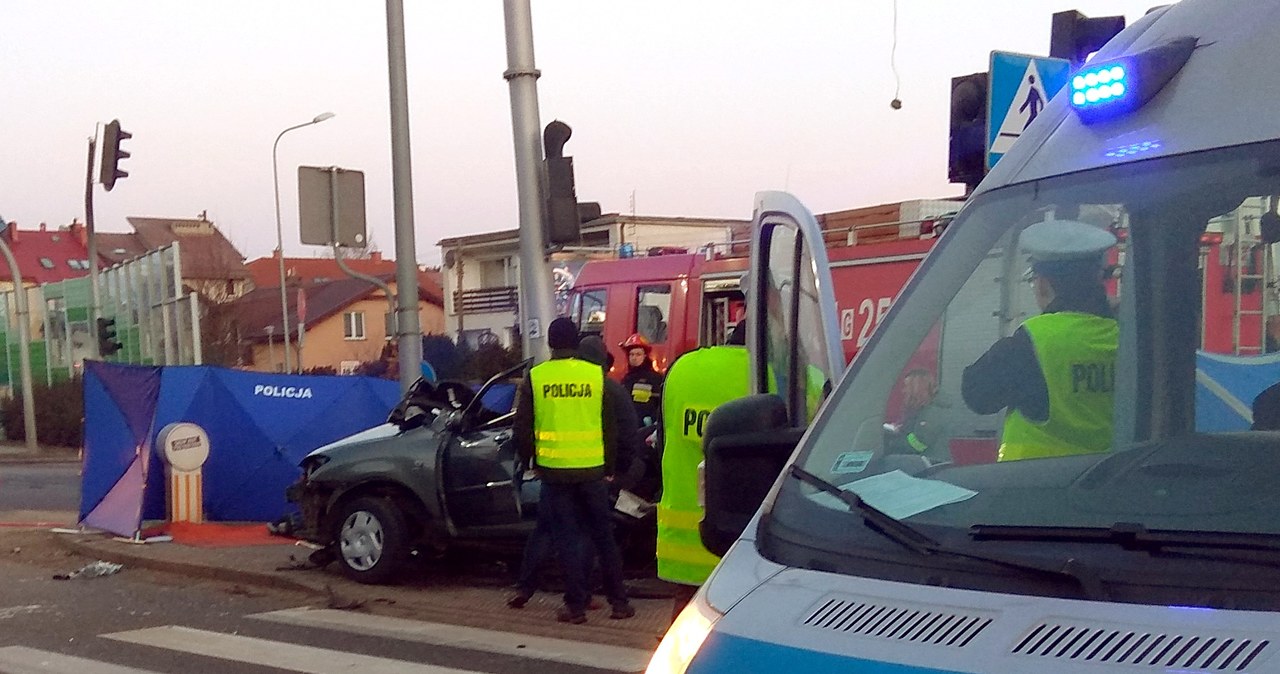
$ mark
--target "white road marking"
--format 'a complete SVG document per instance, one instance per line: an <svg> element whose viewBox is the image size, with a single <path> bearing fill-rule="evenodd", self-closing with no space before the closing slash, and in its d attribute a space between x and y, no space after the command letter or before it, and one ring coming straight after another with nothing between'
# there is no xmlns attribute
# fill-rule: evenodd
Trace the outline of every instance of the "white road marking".
<svg viewBox="0 0 1280 674"><path fill-rule="evenodd" d="M651 652L638 649L437 623L327 609L296 608L257 614L248 617L275 622L307 627L316 627L341 631L513 656L631 672L643 671L652 656Z"/></svg>
<svg viewBox="0 0 1280 674"><path fill-rule="evenodd" d="M253 664L309 674L349 674L354 671L363 674L476 674L470 671L281 642L170 625L166 626L100 635L105 638L221 659Z"/></svg>
<svg viewBox="0 0 1280 674"><path fill-rule="evenodd" d="M88 659L19 646L0 647L0 672L7 674L82 674L89 672L96 674L155 674L148 670L144 670L110 664Z"/></svg>
<svg viewBox="0 0 1280 674"><path fill-rule="evenodd" d="M4 620L13 618L19 615L24 615L34 613L42 609L42 605L26 605L24 606L16 606L0 608L0 620Z"/></svg>

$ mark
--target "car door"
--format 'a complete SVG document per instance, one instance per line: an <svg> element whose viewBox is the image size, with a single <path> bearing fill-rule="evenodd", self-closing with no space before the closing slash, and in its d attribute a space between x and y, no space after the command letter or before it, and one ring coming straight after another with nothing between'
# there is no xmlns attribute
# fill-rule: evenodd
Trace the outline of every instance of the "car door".
<svg viewBox="0 0 1280 674"><path fill-rule="evenodd" d="M753 219L747 315L748 319L747 343L750 354L752 393L775 393L784 400L792 427L806 427L844 370L834 289L821 228L813 214L791 194L775 191L757 192Z"/></svg>
<svg viewBox="0 0 1280 674"><path fill-rule="evenodd" d="M514 448L511 440L515 387L530 362L526 362L496 375L487 382L451 424L451 436L446 442L440 458L442 490L446 511L454 527L461 529L514 525L521 522L523 513Z"/></svg>

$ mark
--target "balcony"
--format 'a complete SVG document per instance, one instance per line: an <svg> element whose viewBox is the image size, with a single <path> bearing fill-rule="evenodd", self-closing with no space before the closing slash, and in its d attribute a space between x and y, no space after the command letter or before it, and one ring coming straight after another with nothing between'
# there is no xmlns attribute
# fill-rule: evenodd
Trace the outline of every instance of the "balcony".
<svg viewBox="0 0 1280 674"><path fill-rule="evenodd" d="M518 309L518 288L514 286L503 286L471 290L455 291L453 301L454 310L456 314L471 314L508 312L515 313Z"/></svg>

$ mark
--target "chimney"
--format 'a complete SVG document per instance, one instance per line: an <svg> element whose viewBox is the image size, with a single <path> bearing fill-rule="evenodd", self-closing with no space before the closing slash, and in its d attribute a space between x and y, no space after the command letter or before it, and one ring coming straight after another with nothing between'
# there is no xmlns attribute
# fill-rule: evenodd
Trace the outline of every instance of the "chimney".
<svg viewBox="0 0 1280 674"><path fill-rule="evenodd" d="M40 224L39 222L38 230L41 232L46 232L47 230L47 223L43 222L41 222Z"/></svg>
<svg viewBox="0 0 1280 674"><path fill-rule="evenodd" d="M371 262L378 263L382 261L382 255L380 251L372 251L370 255Z"/></svg>
<svg viewBox="0 0 1280 674"><path fill-rule="evenodd" d="M73 219L73 221L68 227L68 231L71 236L83 246L87 248L87 231L85 225L77 220Z"/></svg>
<svg viewBox="0 0 1280 674"><path fill-rule="evenodd" d="M9 221L3 230L3 235L9 243L17 243L19 239L18 232L18 223L15 221Z"/></svg>

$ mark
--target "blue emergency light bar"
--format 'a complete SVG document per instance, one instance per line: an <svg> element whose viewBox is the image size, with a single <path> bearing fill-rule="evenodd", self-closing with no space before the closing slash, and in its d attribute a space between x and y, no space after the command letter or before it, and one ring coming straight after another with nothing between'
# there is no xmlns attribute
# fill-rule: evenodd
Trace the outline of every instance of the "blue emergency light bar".
<svg viewBox="0 0 1280 674"><path fill-rule="evenodd" d="M1071 80L1070 103L1085 124L1104 121L1140 108L1159 92L1187 62L1196 45L1196 37L1183 37L1171 40L1139 52L1116 59L1088 64L1076 73Z"/></svg>
<svg viewBox="0 0 1280 674"><path fill-rule="evenodd" d="M1104 105L1117 103L1123 100L1128 91L1126 84L1127 80L1127 72L1122 64L1107 64L1083 69L1072 78L1072 104L1078 107Z"/></svg>

